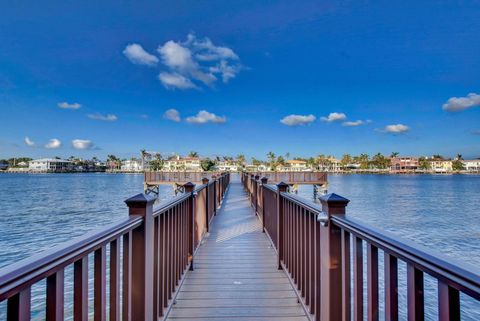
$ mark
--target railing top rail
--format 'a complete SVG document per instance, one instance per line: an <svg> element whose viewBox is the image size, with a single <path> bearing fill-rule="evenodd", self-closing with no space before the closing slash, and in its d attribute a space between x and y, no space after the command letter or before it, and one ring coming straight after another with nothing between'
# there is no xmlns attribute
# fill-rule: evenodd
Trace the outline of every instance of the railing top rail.
<svg viewBox="0 0 480 321"><path fill-rule="evenodd" d="M164 213L171 208L181 203L189 198L191 194L189 193L181 193L183 194L174 197L166 201L161 203L153 208L153 216L155 217L163 213Z"/></svg>
<svg viewBox="0 0 480 321"><path fill-rule="evenodd" d="M373 228L365 225L358 220L350 218L344 215L336 215L331 218L334 225L346 230L392 255L412 264L417 268L439 279L453 287L479 300L480 300L480 272L473 266L446 257L423 246L401 238L390 233Z"/></svg>
<svg viewBox="0 0 480 321"><path fill-rule="evenodd" d="M109 225L99 230L91 232L85 235L30 257L24 259L0 269L0 302L14 294L63 268L88 254L140 225L143 219L141 216L132 215L121 222Z"/></svg>
<svg viewBox="0 0 480 321"><path fill-rule="evenodd" d="M281 195L282 197L291 201L297 204L311 212L317 215L319 221L326 221L328 220L328 216L322 211L322 207L319 205L311 201L297 195L292 194L287 192L282 192Z"/></svg>

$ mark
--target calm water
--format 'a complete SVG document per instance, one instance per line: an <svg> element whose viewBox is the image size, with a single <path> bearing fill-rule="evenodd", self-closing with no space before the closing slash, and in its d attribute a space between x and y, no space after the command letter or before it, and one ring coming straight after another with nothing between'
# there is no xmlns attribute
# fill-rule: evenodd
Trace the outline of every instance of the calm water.
<svg viewBox="0 0 480 321"><path fill-rule="evenodd" d="M348 214L375 226L420 243L451 257L480 267L480 212L478 208L480 201L480 176L420 176L354 175L329 175L329 190L352 200L347 209ZM127 210L123 200L143 190L143 175L83 174L48 174L44 175L0 174L0 267L4 266L102 226L127 216ZM463 314L466 320L480 320L480 306L467 298ZM435 281L426 278L426 295L435 298ZM312 200L312 187L302 186L298 194ZM163 186L161 192L162 197L167 198L173 195L172 187ZM426 310L433 313L436 308L436 301L426 300ZM406 293L401 292L400 305L405 299ZM400 265L400 275L405 268ZM0 304L0 319L3 310Z"/></svg>

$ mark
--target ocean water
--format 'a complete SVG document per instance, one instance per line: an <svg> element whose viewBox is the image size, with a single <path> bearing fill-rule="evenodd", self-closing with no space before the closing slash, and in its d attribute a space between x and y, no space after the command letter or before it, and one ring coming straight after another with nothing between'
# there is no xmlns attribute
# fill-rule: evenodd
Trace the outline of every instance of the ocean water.
<svg viewBox="0 0 480 321"><path fill-rule="evenodd" d="M329 175L328 192L334 192L350 199L347 214L375 227L380 228L421 244L452 258L470 264L475 268L480 266L480 176L470 175ZM133 195L143 191L143 175L94 173L90 174L0 174L0 267L35 254L90 231L126 217L128 212L124 200ZM427 320L436 320L436 281L426 276L425 283ZM480 304L462 295L462 316L464 320L480 320ZM44 299L41 295L44 286L41 281L33 290L33 297L37 296L32 304L34 320L42 320ZM300 186L298 194L313 201L313 190L311 186ZM161 186L161 200L173 196L173 189L169 186ZM400 287L404 286L405 265L399 264ZM70 270L66 270L66 292L71 291ZM406 290L399 293L400 306L406 305ZM4 301L0 306L0 320L4 319L5 305ZM401 307L400 320L406 319L405 309ZM380 286L381 311L383 307L382 290ZM383 274L380 260L380 279Z"/></svg>

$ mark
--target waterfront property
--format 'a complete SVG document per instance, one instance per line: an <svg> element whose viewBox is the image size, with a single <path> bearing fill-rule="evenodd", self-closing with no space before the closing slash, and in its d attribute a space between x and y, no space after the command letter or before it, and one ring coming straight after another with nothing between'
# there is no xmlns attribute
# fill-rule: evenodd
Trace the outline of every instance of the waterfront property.
<svg viewBox="0 0 480 321"><path fill-rule="evenodd" d="M365 310L369 320L379 320L381 295L385 298L384 314L386 320L398 320L399 309L408 309L408 320L424 320L426 312L425 305L424 276L428 274L438 280L438 319L443 320L460 320L460 293L464 293L476 300L480 300L480 276L468 268L460 266L416 244L405 241L353 219L345 214L348 200L334 194L322 196L321 206L286 192L286 183L272 184L244 174L240 182L225 174L197 186L185 183L185 193L157 206L151 197L141 194L127 200L130 217L101 230L0 270L0 301L7 300L8 320L30 320L32 285L46 278L46 320L64 320L64 295L65 268L73 264L73 320L88 319L88 301L93 299L94 319L105 320L108 312L111 320L151 320L155 319L184 320L188 319L203 320L217 319L256 320L362 320ZM398 281L401 261L406 263L408 282L404 285ZM406 291L408 300L404 308L399 298L400 291ZM89 270L89 253L93 254L93 270ZM93 292L87 279L93 274ZM379 269L384 269L384 280L379 278Z"/></svg>
<svg viewBox="0 0 480 321"><path fill-rule="evenodd" d="M73 165L71 161L59 159L49 158L39 159L33 160L29 162L29 171L36 172L64 172L69 171L73 169Z"/></svg>
<svg viewBox="0 0 480 321"><path fill-rule="evenodd" d="M419 159L415 157L393 157L391 160L391 170L394 172L411 172L417 170L419 167Z"/></svg>

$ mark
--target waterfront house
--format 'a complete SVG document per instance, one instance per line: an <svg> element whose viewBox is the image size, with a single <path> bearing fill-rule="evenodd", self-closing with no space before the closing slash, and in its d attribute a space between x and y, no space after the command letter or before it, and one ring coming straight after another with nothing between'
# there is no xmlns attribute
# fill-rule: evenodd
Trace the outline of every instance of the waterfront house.
<svg viewBox="0 0 480 321"><path fill-rule="evenodd" d="M33 160L29 162L29 171L36 172L64 172L72 170L74 164L70 161L61 159L44 158L40 159Z"/></svg>
<svg viewBox="0 0 480 321"><path fill-rule="evenodd" d="M341 166L341 161L333 157L329 157L325 159L317 158L318 164L318 170L324 172L337 172L341 171L342 165Z"/></svg>
<svg viewBox="0 0 480 321"><path fill-rule="evenodd" d="M131 159L129 160L124 160L122 163L121 167L121 171L130 172L140 172L144 170L143 166L141 161L136 159Z"/></svg>
<svg viewBox="0 0 480 321"><path fill-rule="evenodd" d="M189 171L198 172L203 171L201 165L201 161L199 157L180 157L178 154L167 159L164 163L163 170L168 171Z"/></svg>
<svg viewBox="0 0 480 321"><path fill-rule="evenodd" d="M233 160L225 160L221 161L218 161L216 165L215 164L215 169L222 172L236 172L240 170L241 168L240 164L237 161Z"/></svg>
<svg viewBox="0 0 480 321"><path fill-rule="evenodd" d="M465 171L469 172L473 172L477 173L480 172L480 159L475 159L477 160L462 160L462 162L464 166Z"/></svg>
<svg viewBox="0 0 480 321"><path fill-rule="evenodd" d="M453 168L452 167L452 160L435 159L431 161L430 162L430 167L433 173L447 173L452 172Z"/></svg>
<svg viewBox="0 0 480 321"><path fill-rule="evenodd" d="M414 171L418 169L419 167L419 158L413 157L393 157L395 158L391 158L391 170L395 172Z"/></svg>
<svg viewBox="0 0 480 321"><path fill-rule="evenodd" d="M306 171L310 170L307 165L307 162L302 160L286 160L285 165L281 165L276 168L277 171L293 172Z"/></svg>

